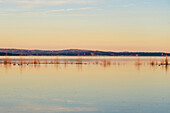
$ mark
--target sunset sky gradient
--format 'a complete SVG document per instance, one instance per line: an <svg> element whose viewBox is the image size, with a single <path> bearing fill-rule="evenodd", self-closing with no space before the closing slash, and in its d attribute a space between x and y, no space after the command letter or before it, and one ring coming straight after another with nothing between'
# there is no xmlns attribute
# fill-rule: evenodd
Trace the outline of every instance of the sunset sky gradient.
<svg viewBox="0 0 170 113"><path fill-rule="evenodd" d="M54 50L65 49L87 49L98 50L121 51L159 51L170 52L170 0L0 0L0 48L13 48L36 49L50 49Z"/></svg>

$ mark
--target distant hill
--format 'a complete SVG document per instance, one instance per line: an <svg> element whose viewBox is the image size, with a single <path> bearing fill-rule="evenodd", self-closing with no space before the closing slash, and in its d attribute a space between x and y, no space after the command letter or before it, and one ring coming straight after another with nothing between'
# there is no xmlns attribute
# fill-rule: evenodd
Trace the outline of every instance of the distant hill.
<svg viewBox="0 0 170 113"><path fill-rule="evenodd" d="M18 56L20 54L14 54L8 53L7 55L10 56ZM4 56L7 54L5 52L0 52L0 56Z"/></svg>
<svg viewBox="0 0 170 113"><path fill-rule="evenodd" d="M77 55L84 56L165 56L167 54L169 57L170 55L170 53L158 52L118 52L102 51L86 50L75 49L59 50L34 50L18 49L0 49L0 56L5 56L7 52L8 57L9 56L20 56L18 55L27 56L31 56L29 55L38 56L79 56Z"/></svg>

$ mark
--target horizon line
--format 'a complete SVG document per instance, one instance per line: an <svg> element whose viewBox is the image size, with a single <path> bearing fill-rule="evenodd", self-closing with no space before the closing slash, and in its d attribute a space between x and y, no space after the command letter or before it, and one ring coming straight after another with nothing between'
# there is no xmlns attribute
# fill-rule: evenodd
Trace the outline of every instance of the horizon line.
<svg viewBox="0 0 170 113"><path fill-rule="evenodd" d="M69 50L81 50L94 51L110 52L140 52L151 53L155 52L153 53L170 53L170 52L168 52L162 51L164 52L158 51L126 51L128 50L124 51L120 51L106 50L92 49L88 49L78 48L74 49L76 48L70 48L56 49L46 49L32 48L33 49L29 48L2 48L4 47L0 48L1 49L7 49L11 50L9 49L13 50L11 49L20 50L33 50L46 51L56 51Z"/></svg>

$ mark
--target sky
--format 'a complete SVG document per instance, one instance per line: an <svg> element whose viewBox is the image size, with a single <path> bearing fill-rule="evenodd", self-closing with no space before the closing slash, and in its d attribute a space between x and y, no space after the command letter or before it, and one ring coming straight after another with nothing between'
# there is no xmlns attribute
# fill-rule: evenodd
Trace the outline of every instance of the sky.
<svg viewBox="0 0 170 113"><path fill-rule="evenodd" d="M170 52L170 0L0 0L0 48L13 48L36 49L49 49L53 50L70 49L83 49L113 51L151 51Z"/></svg>

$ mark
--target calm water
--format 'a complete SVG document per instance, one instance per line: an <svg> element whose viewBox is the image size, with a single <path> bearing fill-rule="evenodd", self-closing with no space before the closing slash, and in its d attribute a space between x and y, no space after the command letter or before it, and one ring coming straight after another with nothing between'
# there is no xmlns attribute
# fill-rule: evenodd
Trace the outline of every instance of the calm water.
<svg viewBox="0 0 170 113"><path fill-rule="evenodd" d="M85 65L68 64L40 65L24 65L20 66L16 65L8 65L0 64L0 113L63 113L67 112L72 113L170 113L170 66L161 66L155 65L153 66L148 63L153 60L159 62L165 58L159 57L140 57L140 61L142 62L142 65L136 65L134 64L139 57L83 57L83 62L94 62L97 60L102 62L103 58L104 59L110 60L113 64L107 66L94 64L93 63ZM59 58L62 62L62 59L68 59L68 61L75 61L77 57L61 57ZM41 57L41 60L46 59L53 59L53 57ZM18 57L10 57L14 60L18 60ZM25 57L25 59L29 59L31 57ZM2 56L0 59L4 59Z"/></svg>

